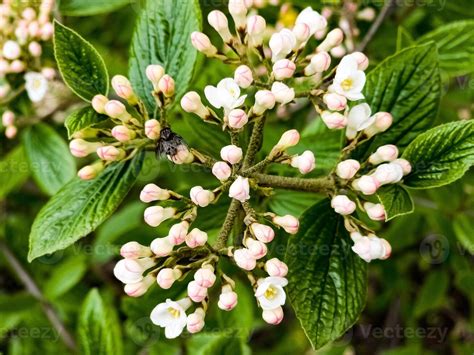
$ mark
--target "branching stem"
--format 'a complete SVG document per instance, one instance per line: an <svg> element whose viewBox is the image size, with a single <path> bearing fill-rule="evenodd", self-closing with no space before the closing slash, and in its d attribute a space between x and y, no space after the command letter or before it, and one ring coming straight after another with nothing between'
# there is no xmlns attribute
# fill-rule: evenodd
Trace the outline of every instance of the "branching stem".
<svg viewBox="0 0 474 355"><path fill-rule="evenodd" d="M285 177L272 175L262 174L253 174L251 177L255 179L259 185L269 187L279 188L292 190L297 191L302 191L319 193L323 193L331 189L334 185L333 181L328 177L316 179L309 179L290 177Z"/></svg>

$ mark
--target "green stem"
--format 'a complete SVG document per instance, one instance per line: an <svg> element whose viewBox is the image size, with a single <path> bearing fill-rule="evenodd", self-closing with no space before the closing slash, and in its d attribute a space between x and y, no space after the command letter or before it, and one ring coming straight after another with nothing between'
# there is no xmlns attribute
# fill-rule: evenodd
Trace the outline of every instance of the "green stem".
<svg viewBox="0 0 474 355"><path fill-rule="evenodd" d="M219 234L218 238L216 242L213 246L214 250L219 250L226 247L230 233L233 227L235 219L238 213L240 206L240 202L234 199L233 198L229 208L226 217Z"/></svg>
<svg viewBox="0 0 474 355"><path fill-rule="evenodd" d="M291 177L284 177L271 175L261 174L253 174L251 177L255 179L259 185L266 187L280 188L285 189L299 191L313 192L317 193L326 192L334 186L334 182L329 178L307 179Z"/></svg>
<svg viewBox="0 0 474 355"><path fill-rule="evenodd" d="M256 156L261 147L263 133L265 122L265 115L256 119L253 129L247 152L244 161L242 169L244 171L250 168L250 167L254 162Z"/></svg>

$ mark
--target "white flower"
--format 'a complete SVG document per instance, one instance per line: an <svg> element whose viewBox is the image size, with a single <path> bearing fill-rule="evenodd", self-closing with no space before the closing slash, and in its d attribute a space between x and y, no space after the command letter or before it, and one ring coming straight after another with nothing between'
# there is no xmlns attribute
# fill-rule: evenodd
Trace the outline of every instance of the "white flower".
<svg viewBox="0 0 474 355"><path fill-rule="evenodd" d="M244 202L250 199L250 188L248 178L244 178L240 176L238 176L236 180L234 182L230 187L229 192L229 197L233 198L241 202Z"/></svg>
<svg viewBox="0 0 474 355"><path fill-rule="evenodd" d="M354 57L350 56L345 56L338 65L334 81L330 88L330 90L344 96L351 101L359 100L364 98L362 91L366 81L366 77L364 72L358 69L358 63Z"/></svg>
<svg viewBox="0 0 474 355"><path fill-rule="evenodd" d="M205 95L207 99L214 107L218 108L224 108L226 113L230 112L232 109L240 107L244 102L247 96L247 95L240 96L240 88L236 82L231 78L225 78L218 83L217 87L211 86L206 86L205 91Z"/></svg>
<svg viewBox="0 0 474 355"><path fill-rule="evenodd" d="M165 328L165 336L169 339L174 339L180 335L187 324L186 310L191 306L191 302L187 297L177 302L167 299L166 302L159 304L152 310L150 317L151 321L156 325Z"/></svg>
<svg viewBox="0 0 474 355"><path fill-rule="evenodd" d="M295 91L294 89L289 87L285 84L280 82L274 82L272 85L271 91L275 97L276 101L283 105L287 104L294 100L295 96Z"/></svg>
<svg viewBox="0 0 474 355"><path fill-rule="evenodd" d="M296 20L296 24L304 24L308 26L310 30L310 34L313 35L317 32L326 28L327 24L327 20L316 11L314 11L311 7L307 7L299 14Z"/></svg>
<svg viewBox="0 0 474 355"><path fill-rule="evenodd" d="M356 133L363 130L373 124L375 120L375 116L371 116L371 109L369 105L365 103L354 106L352 109L351 109L348 116L346 136L350 139L355 138Z"/></svg>
<svg viewBox="0 0 474 355"><path fill-rule="evenodd" d="M293 32L288 29L282 29L281 31L273 34L269 42L269 46L272 51L272 61L275 62L280 59L284 59L295 47L297 45L297 41L295 36Z"/></svg>
<svg viewBox="0 0 474 355"><path fill-rule="evenodd" d="M45 96L47 92L48 88L48 82L46 78L42 74L34 72L30 72L25 75L25 86L29 97L32 102L38 102L42 100Z"/></svg>
<svg viewBox="0 0 474 355"><path fill-rule="evenodd" d="M286 299L286 295L283 289L288 283L287 279L280 277L267 277L260 282L258 287L255 293L255 295L258 300L260 305L263 310L272 310L277 308L285 304Z"/></svg>

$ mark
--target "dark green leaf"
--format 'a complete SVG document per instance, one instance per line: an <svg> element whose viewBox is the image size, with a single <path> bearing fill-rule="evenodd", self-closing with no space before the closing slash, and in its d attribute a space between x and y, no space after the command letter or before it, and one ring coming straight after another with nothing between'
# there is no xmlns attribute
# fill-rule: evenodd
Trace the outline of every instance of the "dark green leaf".
<svg viewBox="0 0 474 355"><path fill-rule="evenodd" d="M442 186L450 183L462 177L467 170L474 164L474 121L461 121L446 124L436 127L418 136L409 146L402 157L411 163L413 169L412 173L405 178L405 185L409 187L422 189Z"/></svg>
<svg viewBox="0 0 474 355"><path fill-rule="evenodd" d="M54 26L54 41L55 57L62 76L65 82L73 92L86 101L91 101L94 96L98 94L108 95L109 86L109 78L106 66L102 58L93 46L73 30L55 21Z"/></svg>
<svg viewBox="0 0 474 355"><path fill-rule="evenodd" d="M187 342L188 353L195 355L245 355L250 354L250 350L248 348L236 334L228 333L201 333L194 336Z"/></svg>
<svg viewBox="0 0 474 355"><path fill-rule="evenodd" d="M356 152L357 158L366 158L379 147L385 144L395 144L402 150L419 134L432 125L437 116L441 93L441 88L436 47L433 43L405 49L390 57L385 60L368 74L365 89L365 95L373 113L378 112L390 112L394 118L394 122L388 131L378 135L367 144L362 145Z"/></svg>
<svg viewBox="0 0 474 355"><path fill-rule="evenodd" d="M201 14L198 0L169 1L165 0L148 0L140 15L132 41L129 75L134 88L139 96L146 104L149 112L153 112L155 105L155 101L151 94L153 87L145 74L146 67L151 64L159 64L165 67L167 73L173 77L176 83L176 91L178 98L186 91L191 80L197 53L191 43L190 36L192 32L201 30Z"/></svg>
<svg viewBox="0 0 474 355"><path fill-rule="evenodd" d="M454 220L453 226L456 236L458 240L465 249L473 253L474 250L474 223L472 218L465 215L458 215Z"/></svg>
<svg viewBox="0 0 474 355"><path fill-rule="evenodd" d="M67 129L69 138L73 137L73 134L81 130L92 127L97 124L102 122L108 118L107 116L97 113L93 108L88 106L80 109L74 112L68 116L65 122L65 125Z"/></svg>
<svg viewBox="0 0 474 355"><path fill-rule="evenodd" d="M440 67L444 76L451 77L465 75L474 72L474 20L467 20L450 23L439 27L435 30L430 32L418 39L417 43L424 43L432 41L435 43L438 49Z"/></svg>
<svg viewBox="0 0 474 355"><path fill-rule="evenodd" d="M119 355L123 353L123 349L121 333L118 318L113 308L108 306L102 299L97 289L93 289L88 294L83 304L80 313L78 333L82 354L91 355Z"/></svg>
<svg viewBox="0 0 474 355"><path fill-rule="evenodd" d="M443 270L438 271L434 271L428 274L428 276L420 290L414 309L414 313L417 318L423 315L428 311L442 306L446 303L445 294L447 290L449 285L449 281L447 273Z"/></svg>
<svg viewBox="0 0 474 355"><path fill-rule="evenodd" d="M126 5L131 4L130 0L61 0L59 4L59 10L62 15L69 16L89 16L107 13L118 9Z"/></svg>
<svg viewBox="0 0 474 355"><path fill-rule="evenodd" d="M143 158L143 154L126 163L116 163L110 166L98 177L89 181L83 181L79 179L74 179L65 186L45 205L36 218L30 234L30 242L29 261L41 256L66 248L79 239L93 231L116 210L135 182L140 171Z"/></svg>
<svg viewBox="0 0 474 355"><path fill-rule="evenodd" d="M61 296L73 288L83 277L87 270L87 265L86 260L82 255L70 258L53 269L46 282L43 288L44 294L48 299L52 300Z"/></svg>
<svg viewBox="0 0 474 355"><path fill-rule="evenodd" d="M23 143L33 176L36 182L43 192L49 195L54 195L57 191L74 177L76 172L75 161L70 153L67 145L54 129L45 124L41 123L30 127L26 130L23 136Z"/></svg>
<svg viewBox="0 0 474 355"><path fill-rule="evenodd" d="M412 36L411 35L404 27L400 26L399 28L398 26L397 41L397 52L400 51L405 48L411 46L415 44L415 42Z"/></svg>
<svg viewBox="0 0 474 355"><path fill-rule="evenodd" d="M3 199L8 193L24 183L29 178L30 170L23 146L19 146L7 154L0 162L0 199Z"/></svg>
<svg viewBox="0 0 474 355"><path fill-rule="evenodd" d="M414 210L414 204L410 194L405 188L400 185L388 185L384 186L377 191L377 196L380 202L384 207L386 214L386 222L396 217L412 213Z"/></svg>
<svg viewBox="0 0 474 355"><path fill-rule="evenodd" d="M352 242L344 227L342 217L337 215L331 208L329 200L323 200L307 210L300 220L300 230L297 235L290 238L286 255L286 261L290 271L289 275L288 294L296 314L314 348L318 349L339 337L356 322L365 304L367 289L367 264L351 250Z"/></svg>

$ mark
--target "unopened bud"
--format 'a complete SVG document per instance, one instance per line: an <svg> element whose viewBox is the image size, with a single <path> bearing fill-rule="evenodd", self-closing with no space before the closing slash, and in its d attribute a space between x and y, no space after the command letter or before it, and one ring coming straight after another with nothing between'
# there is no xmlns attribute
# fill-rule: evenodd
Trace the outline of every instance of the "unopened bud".
<svg viewBox="0 0 474 355"><path fill-rule="evenodd" d="M124 287L124 291L128 296L133 297L139 297L144 295L155 281L155 279L152 275L148 275L140 281L136 283L126 284Z"/></svg>
<svg viewBox="0 0 474 355"><path fill-rule="evenodd" d="M158 89L162 92L164 96L169 98L170 97L174 96L175 92L175 82L173 78L169 75L165 74L160 80L158 84Z"/></svg>
<svg viewBox="0 0 474 355"><path fill-rule="evenodd" d="M399 165L402 168L404 176L405 175L407 175L411 173L412 169L412 167L408 160L402 159L397 159L391 163Z"/></svg>
<svg viewBox="0 0 474 355"><path fill-rule="evenodd" d="M197 92L191 91L184 95L181 101L181 106L183 110L189 113L193 113L204 119L210 116L210 111L202 103L201 98Z"/></svg>
<svg viewBox="0 0 474 355"><path fill-rule="evenodd" d="M171 195L170 194L168 190L162 189L156 185L154 184L147 184L143 189L140 194L140 200L143 202L147 203L155 201L164 201L169 199Z"/></svg>
<svg viewBox="0 0 474 355"><path fill-rule="evenodd" d="M218 306L221 309L225 311L229 311L235 308L238 302L238 297L237 293L235 293L229 285L225 285L222 289L222 292L219 297Z"/></svg>
<svg viewBox="0 0 474 355"><path fill-rule="evenodd" d="M227 43L231 42L232 38L232 36L229 30L229 27L227 18L224 13L218 10L214 10L209 13L208 17L208 21L212 28L213 27L216 31L221 37L225 43Z"/></svg>
<svg viewBox="0 0 474 355"><path fill-rule="evenodd" d="M302 174L307 174L314 170L316 165L315 164L315 157L313 152L309 151L305 151L302 155L297 155L293 157L292 156L291 163L290 163L292 167L297 168L300 172Z"/></svg>
<svg viewBox="0 0 474 355"><path fill-rule="evenodd" d="M253 82L253 75L251 70L248 66L244 65L240 65L236 70L234 74L234 81L242 88L248 88Z"/></svg>
<svg viewBox="0 0 474 355"><path fill-rule="evenodd" d="M192 334L200 332L204 327L205 324L204 319L205 313L203 309L201 308L197 308L194 313L189 314L186 321L186 328L188 332Z"/></svg>
<svg viewBox="0 0 474 355"><path fill-rule="evenodd" d="M123 125L118 125L113 128L111 132L112 136L116 139L121 142L126 142L131 140L135 138L136 134L135 131L134 131Z"/></svg>
<svg viewBox="0 0 474 355"><path fill-rule="evenodd" d="M342 43L344 35L342 30L338 28L336 28L328 33L324 41L317 47L317 51L319 52L324 51L326 52L337 46L338 46Z"/></svg>
<svg viewBox="0 0 474 355"><path fill-rule="evenodd" d="M298 47L301 46L307 42L311 35L310 28L307 24L303 23L297 23L293 29L293 34L294 34L298 44Z"/></svg>
<svg viewBox="0 0 474 355"><path fill-rule="evenodd" d="M338 176L343 179L349 180L353 178L359 170L361 166L360 167L360 163L356 160L352 159L348 159L341 162L337 165L336 172L337 176Z"/></svg>
<svg viewBox="0 0 474 355"><path fill-rule="evenodd" d="M212 168L212 172L215 177L221 181L225 181L228 180L232 173L232 170L230 166L225 162L220 161L215 163Z"/></svg>
<svg viewBox="0 0 474 355"><path fill-rule="evenodd" d="M351 201L347 196L343 195L339 195L332 198L331 202L331 206L335 211L337 213L343 215L347 215L351 214L356 210L356 206L355 202Z"/></svg>
<svg viewBox="0 0 474 355"><path fill-rule="evenodd" d="M248 117L244 110L239 109L235 109L230 112L229 113L227 118L229 127L235 129L240 129L246 125L248 121Z"/></svg>
<svg viewBox="0 0 474 355"><path fill-rule="evenodd" d="M5 111L2 116L2 123L5 127L13 125L15 120L15 114L11 111Z"/></svg>
<svg viewBox="0 0 474 355"><path fill-rule="evenodd" d="M323 100L324 102L327 106L329 110L336 111L340 111L344 110L347 106L347 101L346 97L335 93L328 93L323 96Z"/></svg>
<svg viewBox="0 0 474 355"><path fill-rule="evenodd" d="M383 185L388 184L394 184L400 182L404 176L404 172L402 167L398 164L392 163L384 164L378 166L376 170L373 174L373 177Z"/></svg>
<svg viewBox="0 0 474 355"><path fill-rule="evenodd" d="M165 237L163 238L158 238L154 239L150 245L150 248L155 255L159 257L165 257L170 255L172 251L174 246L169 239L169 238Z"/></svg>
<svg viewBox="0 0 474 355"><path fill-rule="evenodd" d="M245 243L252 256L257 260L262 258L266 255L268 251L267 246L263 242L249 238L248 238Z"/></svg>
<svg viewBox="0 0 474 355"><path fill-rule="evenodd" d="M189 226L189 222L185 221L173 225L170 229L168 234L168 238L173 245L179 245L183 243L184 243L186 236L188 233Z"/></svg>
<svg viewBox="0 0 474 355"><path fill-rule="evenodd" d="M232 184L229 189L229 197L233 198L241 202L244 202L250 199L250 189L249 182L248 178L244 178L240 176L237 177L237 178Z"/></svg>
<svg viewBox="0 0 474 355"><path fill-rule="evenodd" d="M115 161L120 159L124 157L125 156L125 152L124 151L113 146L106 146L102 147L99 147L96 152L100 159L107 161Z"/></svg>
<svg viewBox="0 0 474 355"><path fill-rule="evenodd" d="M42 53L42 46L37 42L32 41L28 46L28 50L33 57L40 57Z"/></svg>
<svg viewBox="0 0 474 355"><path fill-rule="evenodd" d="M380 112L375 115L375 120L373 124L364 130L364 132L369 138L379 133L384 132L389 129L393 122L393 118L391 114L389 113L384 112Z"/></svg>
<svg viewBox="0 0 474 355"><path fill-rule="evenodd" d="M158 227L162 222L175 216L176 210L175 208L169 207L164 208L161 206L153 206L147 208L144 213L144 219L146 223L152 227Z"/></svg>
<svg viewBox="0 0 474 355"><path fill-rule="evenodd" d="M361 52L354 52L349 55L351 56L355 59L358 64L358 69L362 71L363 71L367 69L369 65L369 60L366 55Z"/></svg>
<svg viewBox="0 0 474 355"><path fill-rule="evenodd" d="M273 73L276 80L282 80L290 78L293 76L296 69L296 66L294 62L287 59L279 59L281 60L276 61L274 65L273 66Z"/></svg>
<svg viewBox="0 0 474 355"><path fill-rule="evenodd" d="M155 119L151 119L146 121L144 126L145 134L149 139L156 140L160 138L161 128L160 122Z"/></svg>
<svg viewBox="0 0 474 355"><path fill-rule="evenodd" d="M190 191L190 196L193 203L201 207L206 207L215 199L215 195L212 191L203 189L201 186L194 186Z"/></svg>
<svg viewBox="0 0 474 355"><path fill-rule="evenodd" d="M216 276L214 272L214 268L210 265L206 265L195 272L194 276L194 280L202 287L209 288L213 286L216 280Z"/></svg>
<svg viewBox="0 0 474 355"><path fill-rule="evenodd" d="M4 43L3 48L3 57L7 59L12 60L19 58L21 54L21 49L20 45L16 42L11 40L9 40Z"/></svg>
<svg viewBox="0 0 474 355"><path fill-rule="evenodd" d="M119 101L115 100L109 100L105 105L104 110L106 114L110 117L119 119L124 121L128 121L130 117L130 116L127 111L125 105L123 104Z"/></svg>
<svg viewBox="0 0 474 355"><path fill-rule="evenodd" d="M277 216L273 217L273 223L283 228L287 233L291 234L295 234L298 232L299 228L299 220L293 216L289 215L284 215L286 216Z"/></svg>
<svg viewBox="0 0 474 355"><path fill-rule="evenodd" d="M254 114L258 116L262 115L265 111L272 109L273 109L276 103L276 100L275 96L271 91L267 90L260 90L256 93L255 98L255 104L252 109Z"/></svg>
<svg viewBox="0 0 474 355"><path fill-rule="evenodd" d="M256 266L256 259L252 254L249 249L244 248L242 249L238 249L234 251L234 259L238 267L239 267L244 270L250 271L254 269Z"/></svg>
<svg viewBox="0 0 474 355"><path fill-rule="evenodd" d="M265 19L261 16L257 15L253 15L248 17L247 21L247 25L248 41L249 45L253 47L260 47L263 43L264 35L266 27L266 23Z"/></svg>
<svg viewBox="0 0 474 355"><path fill-rule="evenodd" d="M234 20L235 26L237 29L241 28L245 28L246 24L246 17L248 10L245 0L229 0L229 4L228 6L229 12Z"/></svg>
<svg viewBox="0 0 474 355"><path fill-rule="evenodd" d="M121 256L127 259L136 259L144 257L148 257L152 255L151 249L138 243L138 242L133 241L125 244L121 247L120 252Z"/></svg>
<svg viewBox="0 0 474 355"><path fill-rule="evenodd" d="M262 315L263 320L267 323L273 325L277 325L281 323L284 317L284 314L283 309L280 305L279 307L269 310L263 310Z"/></svg>
<svg viewBox="0 0 474 355"><path fill-rule="evenodd" d="M291 147L296 146L299 142L300 138L300 134L299 133L296 129L294 129L284 132L276 146L273 148L272 152L279 152L284 151Z"/></svg>
<svg viewBox="0 0 474 355"><path fill-rule="evenodd" d="M277 102L283 105L287 104L294 100L295 96L295 91L294 89L289 87L285 84L280 82L273 82L271 91L275 97L276 102Z"/></svg>
<svg viewBox="0 0 474 355"><path fill-rule="evenodd" d="M119 75L117 75L112 78L112 86L117 95L122 98L128 101L131 105L135 105L138 101L138 100L134 92L130 82L125 76Z"/></svg>
<svg viewBox="0 0 474 355"><path fill-rule="evenodd" d="M221 158L226 161L233 165L239 163L243 157L243 153L242 149L234 145L229 145L224 147L223 147L220 152Z"/></svg>
<svg viewBox="0 0 474 355"><path fill-rule="evenodd" d="M17 127L13 125L11 125L6 127L5 134L6 138L11 139L12 139L17 135L18 131Z"/></svg>
<svg viewBox="0 0 474 355"><path fill-rule="evenodd" d="M217 54L217 49L216 47L212 45L208 36L201 32L194 32L191 34L191 38L192 44L196 50L197 50L209 57L211 57Z"/></svg>
<svg viewBox="0 0 474 355"><path fill-rule="evenodd" d="M177 280L182 276L182 272L179 269L165 268L159 271L157 275L157 279L156 279L159 286L163 289L170 289L176 280Z"/></svg>
<svg viewBox="0 0 474 355"><path fill-rule="evenodd" d="M398 152L399 154L398 148L394 145L386 145L379 147L376 152L372 154L369 158L369 162L374 165L377 165L383 162L389 162L397 159L398 157Z"/></svg>
<svg viewBox="0 0 474 355"><path fill-rule="evenodd" d="M382 204L376 204L368 202L364 203L364 208L366 211L368 215L371 220L380 221L381 221L385 220L386 216L385 210Z"/></svg>
<svg viewBox="0 0 474 355"><path fill-rule="evenodd" d="M203 246L207 243L208 237L207 233L202 231L197 228L195 228L186 236L185 241L187 246L191 248L195 248L198 247Z"/></svg>
<svg viewBox="0 0 474 355"><path fill-rule="evenodd" d="M361 191L363 194L368 195L373 195L381 185L381 184L376 178L372 176L365 175L360 178L355 180L352 184L352 185L355 190Z"/></svg>
<svg viewBox="0 0 474 355"><path fill-rule="evenodd" d="M101 114L105 114L105 107L109 100L106 96L102 95L97 95L93 97L92 102L92 106L95 111Z"/></svg>
<svg viewBox="0 0 474 355"><path fill-rule="evenodd" d="M164 68L160 65L148 65L146 69L146 74L147 78L151 81L155 89L159 88L158 87L158 84L162 77L164 76L165 72Z"/></svg>
<svg viewBox="0 0 474 355"><path fill-rule="evenodd" d="M322 73L328 69L331 63L331 58L329 54L325 51L321 51L313 56L310 63L306 68L305 66L305 76L309 76L313 75L317 73Z"/></svg>
<svg viewBox="0 0 474 355"><path fill-rule="evenodd" d="M86 166L79 170L77 175L83 180L91 180L98 176L98 174L104 169L104 165L102 162L98 162L91 165Z"/></svg>
<svg viewBox="0 0 474 355"><path fill-rule="evenodd" d="M347 125L347 117L344 115L338 112L323 111L321 115L321 117L326 126L330 129L342 129L346 127Z"/></svg>
<svg viewBox="0 0 474 355"><path fill-rule="evenodd" d="M253 236L263 243L267 243L271 242L274 238L275 237L275 233L273 229L269 226L263 224L257 223L252 223L250 226L250 230Z"/></svg>
<svg viewBox="0 0 474 355"><path fill-rule="evenodd" d="M276 258L272 258L265 263L265 269L269 275L269 276L276 277L285 277L288 273L288 266L283 262Z"/></svg>

